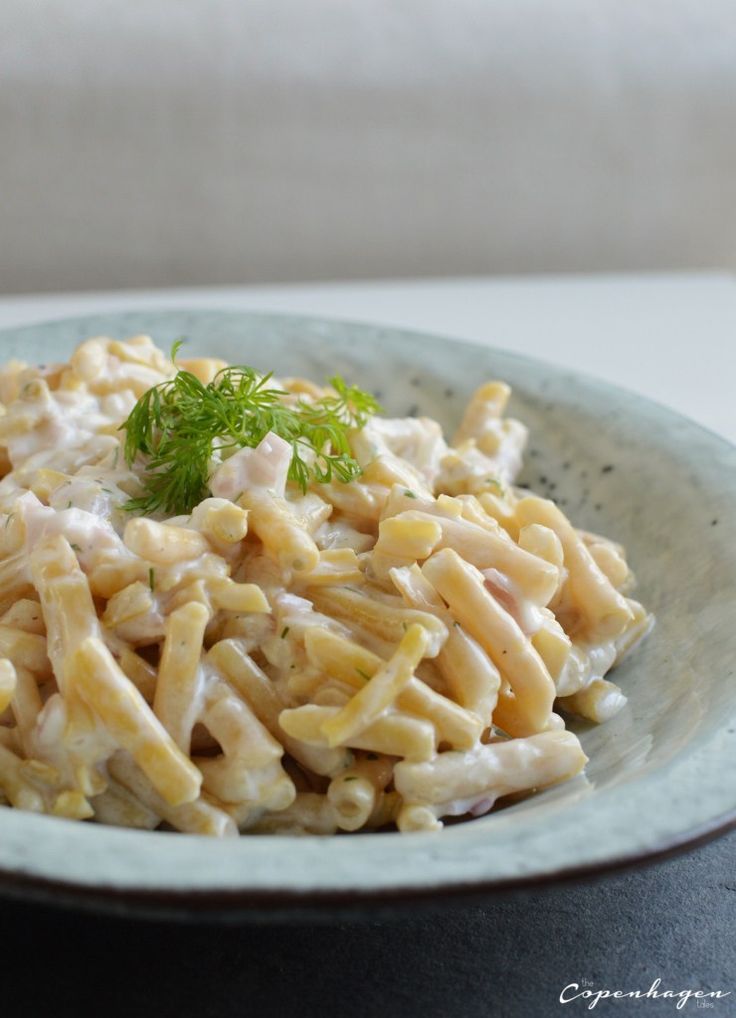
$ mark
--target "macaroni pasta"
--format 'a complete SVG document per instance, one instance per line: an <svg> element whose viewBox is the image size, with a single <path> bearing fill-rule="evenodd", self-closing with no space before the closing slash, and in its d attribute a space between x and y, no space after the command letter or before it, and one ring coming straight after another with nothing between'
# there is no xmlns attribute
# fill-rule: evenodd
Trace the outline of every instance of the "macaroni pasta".
<svg viewBox="0 0 736 1018"><path fill-rule="evenodd" d="M0 374L0 804L47 814L150 830L161 828L218 836L246 833L335 833L396 827L403 832L439 829L446 817L484 815L504 796L542 788L580 773L587 761L576 735L565 729L562 713L602 723L623 707L627 697L605 675L648 633L653 619L630 595L632 577L620 545L576 528L555 504L514 486L527 436L523 424L504 416L510 389L500 382L485 383L472 398L452 444L431 419L369 417L346 434L356 473L347 478L315 472L300 486L289 475L293 445L270 430L257 445L215 445L203 498L182 515L132 513L125 505L142 494L147 457L126 458L122 427L142 396L183 369L206 386L225 365L209 357L172 362L143 335L122 342L96 337L81 344L66 364L37 367L11 361ZM280 380L283 405L307 407L334 394L302 379Z"/></svg>

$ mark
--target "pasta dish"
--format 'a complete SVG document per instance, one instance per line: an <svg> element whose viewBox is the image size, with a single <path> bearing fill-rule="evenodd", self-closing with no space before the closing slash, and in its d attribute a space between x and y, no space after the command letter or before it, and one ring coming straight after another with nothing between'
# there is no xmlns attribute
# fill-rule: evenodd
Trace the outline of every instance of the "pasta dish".
<svg viewBox="0 0 736 1018"><path fill-rule="evenodd" d="M67 363L31 367L13 360L0 373L0 804L69 819L218 836L246 833L333 833L397 828L401 832L438 830L447 818L481 816L501 798L559 783L581 772L587 759L565 716L605 723L623 707L627 698L605 675L647 634L653 619L630 594L634 582L621 545L573 525L554 502L515 485L527 436L525 425L504 415L511 390L503 382L489 381L473 394L451 443L429 417L388 419L371 395L337 377L320 386L301 378L273 377L217 360L162 353L146 335L122 341L97 337L81 343Z"/></svg>

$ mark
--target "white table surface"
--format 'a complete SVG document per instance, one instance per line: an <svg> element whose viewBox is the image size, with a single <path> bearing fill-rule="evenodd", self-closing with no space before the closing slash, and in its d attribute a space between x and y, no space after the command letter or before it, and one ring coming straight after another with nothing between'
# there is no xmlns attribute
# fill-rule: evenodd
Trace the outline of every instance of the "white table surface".
<svg viewBox="0 0 736 1018"><path fill-rule="evenodd" d="M104 311L156 308L206 308L275 310L392 324L459 337L536 356L601 377L665 403L736 442L736 278L720 273L688 273L684 274L385 281L353 283L262 287L192 288L170 290L30 295L0 298L0 328L50 319Z"/></svg>

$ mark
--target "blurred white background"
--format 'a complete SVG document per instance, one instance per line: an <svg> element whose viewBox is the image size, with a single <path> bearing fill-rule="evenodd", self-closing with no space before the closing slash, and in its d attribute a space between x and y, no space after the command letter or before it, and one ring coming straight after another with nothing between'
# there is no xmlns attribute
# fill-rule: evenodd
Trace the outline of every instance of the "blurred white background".
<svg viewBox="0 0 736 1018"><path fill-rule="evenodd" d="M3 0L0 42L0 292L377 277L704 267L736 265L736 7L728 0L302 0L151 0Z"/></svg>

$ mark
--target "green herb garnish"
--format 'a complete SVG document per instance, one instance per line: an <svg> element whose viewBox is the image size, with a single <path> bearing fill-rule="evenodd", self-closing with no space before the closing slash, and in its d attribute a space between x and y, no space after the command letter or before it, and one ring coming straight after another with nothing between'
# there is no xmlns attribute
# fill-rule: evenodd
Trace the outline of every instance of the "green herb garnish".
<svg viewBox="0 0 736 1018"><path fill-rule="evenodd" d="M289 632L290 626L285 626L287 627L284 627L280 635L281 639L285 639Z"/></svg>
<svg viewBox="0 0 736 1018"><path fill-rule="evenodd" d="M70 546L75 552L81 553L82 550L80 546L76 543L71 543Z"/></svg>
<svg viewBox="0 0 736 1018"><path fill-rule="evenodd" d="M371 676L361 669L356 667L356 671L358 675L366 681L370 680Z"/></svg>
<svg viewBox="0 0 736 1018"><path fill-rule="evenodd" d="M155 588L155 572L152 566L148 572L149 580L149 587L152 593Z"/></svg>
<svg viewBox="0 0 736 1018"><path fill-rule="evenodd" d="M404 495L409 498L413 499L417 499L417 495L412 491L408 489L404 489Z"/></svg>
<svg viewBox="0 0 736 1018"><path fill-rule="evenodd" d="M328 382L336 392L311 403L300 400L290 406L283 399L290 394L269 386L271 373L262 376L249 366L235 366L220 370L206 386L190 372L180 369L174 378L149 389L138 401L121 429L125 431L125 459L130 467L139 453L147 458L142 495L129 501L124 508L142 515L159 511L175 514L190 512L209 493L208 481L213 451L217 449L226 456L240 448L257 446L269 431L291 443L293 452L288 475L305 492L311 479L323 484L334 478L347 483L361 474L361 468L351 454L347 431L364 426L368 417L382 409L372 395L333 376ZM311 466L302 456L306 451L313 460ZM179 344L175 344L171 358L175 359Z"/></svg>

